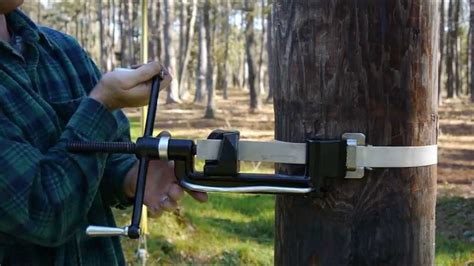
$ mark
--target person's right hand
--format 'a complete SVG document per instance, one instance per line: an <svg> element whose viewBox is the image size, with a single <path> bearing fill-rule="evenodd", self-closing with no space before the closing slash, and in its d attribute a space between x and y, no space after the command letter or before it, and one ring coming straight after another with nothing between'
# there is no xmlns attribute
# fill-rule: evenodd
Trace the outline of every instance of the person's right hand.
<svg viewBox="0 0 474 266"><path fill-rule="evenodd" d="M162 71L162 66L157 62L152 62L128 71L117 71L117 70L104 74L99 82L90 93L89 97L101 103L110 111L121 108L128 107L138 107L146 105L150 96L151 84L151 79ZM172 80L171 75L163 68L163 79L160 84L160 90L162 90L169 86Z"/></svg>

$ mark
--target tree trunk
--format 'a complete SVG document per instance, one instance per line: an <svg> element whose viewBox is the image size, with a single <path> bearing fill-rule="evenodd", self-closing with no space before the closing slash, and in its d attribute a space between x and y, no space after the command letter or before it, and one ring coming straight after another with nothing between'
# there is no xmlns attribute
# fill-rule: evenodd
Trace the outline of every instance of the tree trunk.
<svg viewBox="0 0 474 266"><path fill-rule="evenodd" d="M465 91L465 95L468 95L469 93L471 80L470 82L470 56L471 58L470 51L470 39L471 33L472 35L470 24L467 27L466 45L465 48L465 55L466 55L464 59L465 69L464 68L465 74L465 83L466 87Z"/></svg>
<svg viewBox="0 0 474 266"><path fill-rule="evenodd" d="M458 0L449 0L448 15L448 29L447 40L446 63L446 73L447 77L446 82L447 98L453 98L455 82L453 66L454 48L455 38L456 40L454 29L454 22L453 24L454 16L454 4L453 2Z"/></svg>
<svg viewBox="0 0 474 266"><path fill-rule="evenodd" d="M272 14L271 10L270 10L267 15L267 46L268 68L268 95L266 100L267 104L273 102L273 97L274 83L273 83L275 79L274 76L274 70L273 66L274 62L273 58L273 54L272 35L273 35L272 30L273 32ZM272 0L270 0L268 5L272 5Z"/></svg>
<svg viewBox="0 0 474 266"><path fill-rule="evenodd" d="M97 19L99 23L99 48L100 68L102 70L104 70L106 66L106 56L105 58L106 52L106 48L104 44L104 26L102 13L103 7L103 2L102 0L98 0L97 3L98 4L97 9Z"/></svg>
<svg viewBox="0 0 474 266"><path fill-rule="evenodd" d="M196 85L194 101L199 103L202 102L203 98L202 92L203 82L205 78L206 69L207 65L207 48L205 43L205 37L204 20L202 16L203 9L199 7L200 13L198 24L198 50L196 70Z"/></svg>
<svg viewBox="0 0 474 266"><path fill-rule="evenodd" d="M219 84L220 87L223 91L223 97L224 99L228 99L228 83L227 79L228 73L228 67L229 47L230 25L230 13L231 5L230 0L226 0L225 5L224 20L224 39L225 43L224 48L224 54L221 73L221 78Z"/></svg>
<svg viewBox="0 0 474 266"><path fill-rule="evenodd" d="M245 48L247 61L248 79L248 83L250 95L250 112L255 112L259 108L259 104L258 93L255 82L256 78L256 69L253 52L255 50L254 31L254 14L255 10L254 7L254 3L248 3L253 1L245 0L245 6L247 11L246 16L245 39Z"/></svg>
<svg viewBox="0 0 474 266"><path fill-rule="evenodd" d="M460 56L460 33L459 29L460 25L460 10L461 0L456 0L455 4L454 19L453 23L454 25L453 39L454 59L454 84L455 93L458 98L460 95L459 91L461 90L462 86L460 74L461 63Z"/></svg>
<svg viewBox="0 0 474 266"><path fill-rule="evenodd" d="M470 0L470 28L471 32L470 39L470 55L471 69L470 73L471 77L470 90L471 95L470 96L471 102L474 102L474 35L472 31L474 31L474 0Z"/></svg>
<svg viewBox="0 0 474 266"><path fill-rule="evenodd" d="M266 31L265 18L265 0L261 0L261 28L260 43L258 59L258 65L257 69L258 77L258 86L259 94L264 94L265 92L264 79L264 69L263 65L264 57L263 59L265 44L265 35Z"/></svg>
<svg viewBox="0 0 474 266"><path fill-rule="evenodd" d="M172 32L173 32L174 12L174 0L163 0L164 23L163 30L163 37L164 59L164 64L172 73L176 73L178 71L177 66L175 55L175 43ZM179 102L178 83L179 82L173 81L167 90L166 104Z"/></svg>
<svg viewBox="0 0 474 266"><path fill-rule="evenodd" d="M184 53L182 64L180 68L181 70L179 77L179 86L180 98L183 98L187 94L187 90L185 88L184 83L187 77L187 67L189 60L191 52L192 43L194 38L194 34L196 22L197 10L197 0L192 0L190 8L192 9L188 12L190 15L187 20L188 22L186 28L185 42Z"/></svg>
<svg viewBox="0 0 474 266"><path fill-rule="evenodd" d="M435 144L437 139L437 96L438 2L430 0L415 0L408 3L402 0L380 1L316 1L276 0L274 6L274 65L274 93L276 140L300 142L313 137L329 139L339 138L345 132L365 133L369 144L384 146L411 146ZM275 265L434 265L435 200L436 194L436 165L427 167L366 170L364 178L355 180L334 179L326 180L324 194L303 196L283 195L277 196L276 215ZM278 165L278 173L301 174L301 167Z"/></svg>
<svg viewBox="0 0 474 266"><path fill-rule="evenodd" d="M441 2L439 6L440 18L440 25L439 30L440 34L439 45L439 50L440 56L438 68L438 105L442 105L442 84L443 64L444 54L445 30L444 25L445 27L445 9L444 0L441 0Z"/></svg>
<svg viewBox="0 0 474 266"><path fill-rule="evenodd" d="M180 0L179 2L178 0L179 6L179 51L177 63L178 63L177 73L178 77L178 81L180 80L180 76L182 71L181 69L183 66L183 61L184 51L186 43L185 39L186 25L185 23L187 14L186 15L188 1L186 0Z"/></svg>
<svg viewBox="0 0 474 266"><path fill-rule="evenodd" d="M211 7L210 4L210 0L206 0L204 10L204 17L205 39L207 54L206 80L207 96L208 96L207 101L207 107L205 113L205 118L215 118L214 109L214 100L213 77L213 69L211 39L211 34L210 30L211 26L210 21L210 11Z"/></svg>

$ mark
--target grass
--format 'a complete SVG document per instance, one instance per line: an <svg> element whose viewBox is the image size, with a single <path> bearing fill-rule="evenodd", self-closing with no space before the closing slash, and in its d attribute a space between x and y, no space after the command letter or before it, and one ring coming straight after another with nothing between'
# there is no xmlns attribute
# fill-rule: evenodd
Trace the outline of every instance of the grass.
<svg viewBox="0 0 474 266"><path fill-rule="evenodd" d="M274 211L274 197L269 195L253 195L211 194L208 203L200 204L187 197L183 200L179 212L165 215L159 219L149 219L149 225L148 248L150 264L194 264L253 265L273 265ZM435 264L444 266L459 265L474 265L474 244L468 240L474 237L474 199L455 198L439 198L437 204L437 212L436 253ZM257 165L250 163L241 163L242 172L256 171L263 172L271 172L273 168L270 164ZM128 261L133 262L138 241L123 239L124 250ZM115 214L119 224L129 224L130 210L121 211L117 210ZM132 121L132 135L134 139L140 134L137 121ZM202 167L202 162L198 162L198 169Z"/></svg>
<svg viewBox="0 0 474 266"><path fill-rule="evenodd" d="M208 204L201 204L194 202L188 197L183 200L179 214L167 214L158 220L149 220L150 236L148 240L148 247L150 254L150 260L155 263L171 264L180 263L210 263L231 265L240 264L266 265L273 264L273 197L264 195L234 195L212 194ZM122 244L126 245L127 257L132 258L136 243L130 240L124 240Z"/></svg>
<svg viewBox="0 0 474 266"><path fill-rule="evenodd" d="M150 220L149 227L148 248L150 255L150 261L154 264L187 264L264 265L273 265L274 209L274 197L267 195L253 195L211 194L208 204L200 204L193 201L187 196L183 201L179 214L167 214L157 220ZM444 198L439 201L437 206L438 226L436 237L436 265L471 265L466 263L470 261L474 264L474 247L459 230L462 226L466 227L472 225L473 221L466 221L462 217L473 213L473 206L472 201L459 198ZM127 258L130 262L134 260L133 254L136 247L136 242L132 240L123 240ZM117 212L121 224L127 224L129 215L123 212ZM454 205L470 205L461 212L454 212Z"/></svg>
<svg viewBox="0 0 474 266"><path fill-rule="evenodd" d="M470 238L474 239L474 198L467 199L458 197L438 198L437 205L437 213L436 256L436 265L474 265L474 242L468 240Z"/></svg>

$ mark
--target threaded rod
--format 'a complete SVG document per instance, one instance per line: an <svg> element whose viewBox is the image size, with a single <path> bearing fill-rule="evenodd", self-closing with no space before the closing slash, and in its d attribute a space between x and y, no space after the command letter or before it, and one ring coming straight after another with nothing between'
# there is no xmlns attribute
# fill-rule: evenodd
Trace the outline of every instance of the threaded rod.
<svg viewBox="0 0 474 266"><path fill-rule="evenodd" d="M136 153L136 144L131 142L71 142L67 144L66 149L71 152L80 153L127 153L132 154Z"/></svg>

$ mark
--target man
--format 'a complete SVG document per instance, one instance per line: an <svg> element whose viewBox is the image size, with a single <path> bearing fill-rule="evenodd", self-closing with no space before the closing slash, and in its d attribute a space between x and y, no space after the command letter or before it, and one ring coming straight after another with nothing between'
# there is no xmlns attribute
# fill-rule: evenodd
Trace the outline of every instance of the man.
<svg viewBox="0 0 474 266"><path fill-rule="evenodd" d="M69 141L129 141L129 125L120 108L145 105L148 99L151 78L162 70L157 62L144 65L133 71L108 73L101 78L98 70L73 38L48 28L38 27L17 9L24 0L0 0L0 231L0 265L125 265L118 238L88 238L83 231L88 224L115 226L110 207L123 207L129 205L134 195L137 167L135 156L115 154L84 155L68 153L64 148ZM158 215L164 210L173 211L184 192L177 184L172 168L165 162L155 161L150 164L144 201L154 215ZM189 193L199 201L206 201L208 195L201 193ZM163 83L162 88L170 84L171 78L168 74Z"/></svg>

